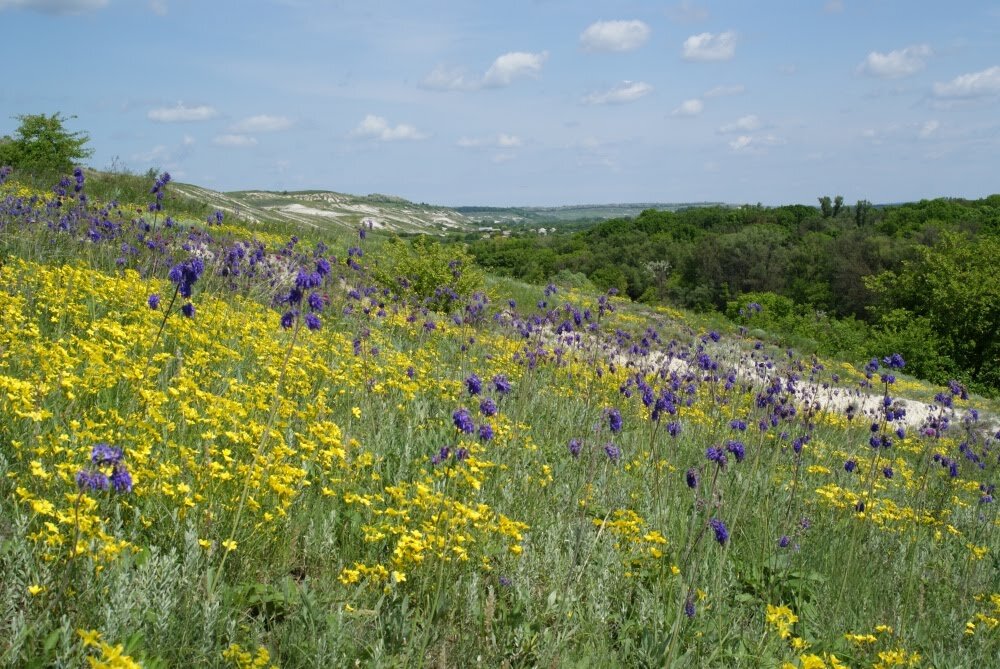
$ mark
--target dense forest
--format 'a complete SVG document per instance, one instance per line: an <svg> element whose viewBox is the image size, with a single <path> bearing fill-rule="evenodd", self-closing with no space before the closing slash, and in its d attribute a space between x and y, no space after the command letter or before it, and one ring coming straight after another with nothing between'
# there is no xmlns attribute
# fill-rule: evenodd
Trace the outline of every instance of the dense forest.
<svg viewBox="0 0 1000 669"><path fill-rule="evenodd" d="M560 279L605 289L614 287L634 300L723 312L747 325L812 339L819 351L861 358L879 346L907 352L914 372L936 381L957 377L988 393L1000 390L1000 285L992 266L1000 255L1000 194L978 200L940 199L880 207L865 201L847 207L841 198L820 197L819 207L791 206L698 207L675 212L646 210L636 217L611 219L580 231L542 235L526 232L475 239L468 247L482 267L530 281Z"/></svg>

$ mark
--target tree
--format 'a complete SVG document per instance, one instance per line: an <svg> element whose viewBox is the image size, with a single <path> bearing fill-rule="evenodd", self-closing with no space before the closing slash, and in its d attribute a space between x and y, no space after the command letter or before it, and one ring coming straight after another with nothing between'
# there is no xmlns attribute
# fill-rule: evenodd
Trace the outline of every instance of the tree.
<svg viewBox="0 0 1000 669"><path fill-rule="evenodd" d="M20 172L40 176L46 176L69 173L75 164L91 155L93 151L85 147L90 137L84 132L70 132L65 129L64 122L73 117L65 117L59 112L51 115L41 114L20 115L15 117L21 122L14 138L6 137L0 143L0 165L10 165Z"/></svg>
<svg viewBox="0 0 1000 669"><path fill-rule="evenodd" d="M823 196L818 198L820 205L821 211L823 218L829 218L832 212L831 199L829 196Z"/></svg>
<svg viewBox="0 0 1000 669"><path fill-rule="evenodd" d="M899 272L886 272L875 277L865 277L865 284L880 300L878 315L891 314L893 323L896 327L903 318L902 309L921 321L921 326L932 331L938 340L927 342L956 363L973 381L987 387L1000 388L1000 324L1000 279L995 271L996 258L1000 256L1000 238L984 235L973 241L955 232L945 231L936 247L920 247L916 260L905 262Z"/></svg>

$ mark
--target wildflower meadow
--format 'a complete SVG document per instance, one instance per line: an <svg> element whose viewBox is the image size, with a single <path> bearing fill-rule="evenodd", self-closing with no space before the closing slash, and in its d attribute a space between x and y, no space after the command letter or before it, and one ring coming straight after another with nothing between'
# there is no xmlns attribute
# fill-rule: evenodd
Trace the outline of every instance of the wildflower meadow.
<svg viewBox="0 0 1000 669"><path fill-rule="evenodd" d="M0 666L131 667L396 667L990 667L1000 663L1000 530L994 492L1000 469L1000 424L957 381L936 389L908 376L904 357L889 349L864 367L796 354L735 325L715 326L689 314L557 285L533 286L484 275L460 247L393 241L364 226L353 232L243 224L222 210L197 219L179 206L168 173L156 178L142 202L98 201L87 196L88 175L79 169L48 192L23 185L2 171L0 196Z"/></svg>

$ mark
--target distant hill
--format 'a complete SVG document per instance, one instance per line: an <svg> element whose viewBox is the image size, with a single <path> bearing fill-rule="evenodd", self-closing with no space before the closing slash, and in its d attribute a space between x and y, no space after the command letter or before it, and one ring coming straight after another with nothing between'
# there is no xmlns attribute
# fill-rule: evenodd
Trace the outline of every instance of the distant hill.
<svg viewBox="0 0 1000 669"><path fill-rule="evenodd" d="M337 226L351 229L370 222L373 228L402 233L445 234L451 232L467 232L476 230L477 224L451 208L412 203L400 197L378 194L359 196L319 190L299 191L267 191L263 190L220 192L189 184L175 183L170 188L184 195L226 212L238 220L254 222L265 221L287 222L319 228Z"/></svg>
<svg viewBox="0 0 1000 669"><path fill-rule="evenodd" d="M476 206L447 207L411 202L398 196L379 194L361 196L322 190L282 191L257 190L218 192L196 185L173 182L171 189L212 208L222 210L237 219L252 222L268 221L285 222L321 228L331 226L355 228L369 221L374 228L400 233L424 233L437 235L474 232L478 230L527 226L557 226L570 223L595 222L616 218L637 216L644 210L651 209L675 211L683 209L721 205L718 203L629 203L589 204L548 207L498 207Z"/></svg>

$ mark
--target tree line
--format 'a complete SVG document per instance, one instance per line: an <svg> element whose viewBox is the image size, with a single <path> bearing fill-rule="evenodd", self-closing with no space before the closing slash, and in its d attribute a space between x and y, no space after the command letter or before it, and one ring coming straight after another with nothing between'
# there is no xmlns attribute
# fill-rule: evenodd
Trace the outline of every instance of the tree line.
<svg viewBox="0 0 1000 669"><path fill-rule="evenodd" d="M536 283L559 277L586 282L601 290L614 287L636 301L673 304L699 310L717 310L739 320L741 306L755 300L770 300L785 320L778 324L776 314L756 316L757 323L796 329L819 339L826 352L863 356L874 343L910 352L915 372L937 381L954 375L987 390L1000 390L1000 285L990 266L1000 249L1000 194L977 200L939 199L879 207L865 201L845 206L842 197L820 197L818 207L801 205L692 208L675 212L646 210L636 217L607 220L582 231L540 237L532 234L495 235L469 243L470 252L485 268ZM828 334L815 331L820 323ZM834 329L842 336L829 338Z"/></svg>

